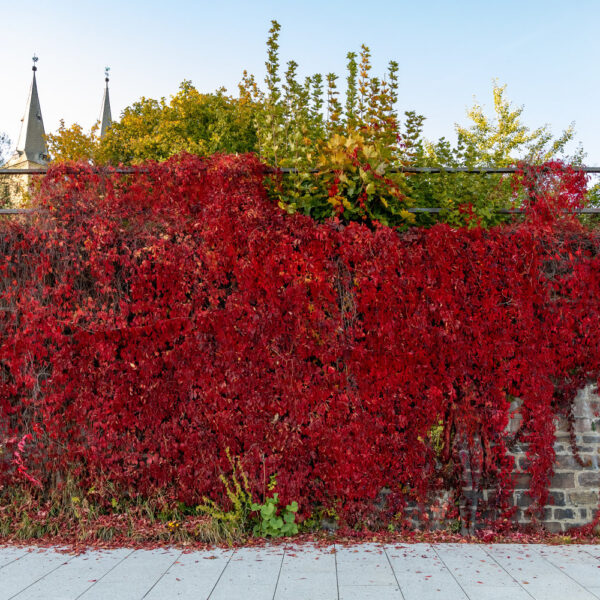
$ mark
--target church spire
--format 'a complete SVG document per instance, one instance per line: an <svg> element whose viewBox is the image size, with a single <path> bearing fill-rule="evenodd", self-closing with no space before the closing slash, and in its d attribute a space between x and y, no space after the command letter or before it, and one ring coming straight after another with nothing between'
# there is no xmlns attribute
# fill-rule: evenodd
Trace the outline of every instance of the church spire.
<svg viewBox="0 0 600 600"><path fill-rule="evenodd" d="M112 122L112 118L111 114L109 94L109 89L108 85L109 81L109 75L110 67L105 67L105 87L101 110L100 121L100 137L103 137L110 126Z"/></svg>
<svg viewBox="0 0 600 600"><path fill-rule="evenodd" d="M36 76L38 56L33 55L33 77L28 100L16 149L16 152L12 162L21 162L26 161L44 166L48 160L45 138L45 134L37 88Z"/></svg>

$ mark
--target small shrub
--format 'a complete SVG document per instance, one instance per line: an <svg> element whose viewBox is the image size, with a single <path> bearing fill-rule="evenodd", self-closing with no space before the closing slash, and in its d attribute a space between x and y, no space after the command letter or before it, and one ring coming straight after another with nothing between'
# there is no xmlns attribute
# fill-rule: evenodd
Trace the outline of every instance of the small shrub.
<svg viewBox="0 0 600 600"><path fill-rule="evenodd" d="M295 521L299 506L295 501L278 510L279 497L276 492L272 497L266 498L264 504L251 503L251 511L258 511L258 521L253 529L253 535L258 536L265 537L269 536L273 537L288 536L298 534L298 526Z"/></svg>

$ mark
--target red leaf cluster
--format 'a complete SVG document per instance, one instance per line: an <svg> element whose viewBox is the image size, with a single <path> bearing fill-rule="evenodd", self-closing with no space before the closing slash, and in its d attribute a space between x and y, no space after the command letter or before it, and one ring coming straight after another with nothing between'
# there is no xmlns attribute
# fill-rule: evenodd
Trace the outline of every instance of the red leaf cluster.
<svg viewBox="0 0 600 600"><path fill-rule="evenodd" d="M600 260L598 235L566 217L535 213L525 223L488 229L454 229L445 225L399 232L383 226L318 224L307 217L282 213L265 195L262 164L250 156L215 156L207 160L185 155L161 164L147 164L135 176L93 172L83 165L53 166L38 192L38 216L23 223L3 223L0 234L0 434L6 440L32 433L34 445L20 450L32 477L51 487L69 474L88 485L102 478L135 496L159 492L191 505L206 495L225 504L218 474L230 471L225 449L238 458L255 492L260 495L273 474L283 503L297 500L305 517L317 506L333 508L348 522L370 518L377 510L396 513L409 501L424 502L440 489L453 489L458 497L465 486L496 488L495 515L508 512L514 464L507 450L516 440L529 444L531 495L543 507L553 466L554 416L568 413L577 389L600 375ZM562 166L564 177L554 175L543 193L570 200L581 193L581 180ZM10 484L20 477L7 444L0 463L0 482ZM522 399L522 427L516 437L506 431L512 398Z"/></svg>

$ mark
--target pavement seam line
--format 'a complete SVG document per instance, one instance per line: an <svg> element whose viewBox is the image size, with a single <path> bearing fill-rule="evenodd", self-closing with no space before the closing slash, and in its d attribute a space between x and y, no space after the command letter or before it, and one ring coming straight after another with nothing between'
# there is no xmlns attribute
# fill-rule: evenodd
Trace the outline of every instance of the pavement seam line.
<svg viewBox="0 0 600 600"><path fill-rule="evenodd" d="M585 586L570 575L564 570L559 567L549 559L544 556L544 555L540 553L539 549L535 546L534 550L540 557L560 572L567 576L567 577L573 581L583 589L589 593L595 598L599 599L600 597L593 592L592 592Z"/></svg>
<svg viewBox="0 0 600 600"><path fill-rule="evenodd" d="M339 581L338 571L337 558L337 548L335 544L335 542L333 546L334 552L334 558L335 572L336 580L337 600L341 599L340 598Z"/></svg>
<svg viewBox="0 0 600 600"><path fill-rule="evenodd" d="M5 567L22 558L28 554L26 551L21 555L0 566L0 570Z"/></svg>
<svg viewBox="0 0 600 600"><path fill-rule="evenodd" d="M482 548L485 554L491 558L504 572L506 572L508 576L516 582L518 586L526 592L529 596L535 600L535 596L516 579L492 554L488 552L486 547L482 544Z"/></svg>
<svg viewBox="0 0 600 600"><path fill-rule="evenodd" d="M130 552L114 565L99 578L95 581L87 588L83 592L77 596L74 600L78 600L94 586L117 567L124 561L133 554L135 550L133 550Z"/></svg>
<svg viewBox="0 0 600 600"><path fill-rule="evenodd" d="M231 553L228 560L216 581L207 597L207 600L210 600L210 598L214 592L224 573L231 561L236 552L235 548Z"/></svg>
<svg viewBox="0 0 600 600"><path fill-rule="evenodd" d="M53 569L49 571L28 585L12 596L7 599L12 600L37 583L58 569L64 566L70 562L75 556L71 556L66 562L62 563Z"/></svg>
<svg viewBox="0 0 600 600"><path fill-rule="evenodd" d="M455 581L465 596L469 600L478 600L472 598L466 591L458 580L453 572L444 561L437 551L433 544L427 544L433 551L440 561L446 570L452 577Z"/></svg>
<svg viewBox="0 0 600 600"><path fill-rule="evenodd" d="M286 553L286 546L284 545L281 562L280 565L273 595L272 600L275 600L276 595L280 577Z"/></svg>
<svg viewBox="0 0 600 600"><path fill-rule="evenodd" d="M398 587L398 589L402 598L402 600L405 600L405 597L403 593L402 588L399 582L398 578L396 574L385 546L382 546L385 555L387 559Z"/></svg>
<svg viewBox="0 0 600 600"><path fill-rule="evenodd" d="M166 574L170 569L179 559L183 554L182 550L176 557L173 561L167 568L153 584L146 592L142 597L142 600L147 597L147 596L152 590Z"/></svg>
<svg viewBox="0 0 600 600"><path fill-rule="evenodd" d="M596 560L600 561L600 557L596 556L588 551L587 549L583 549L583 553L584 552Z"/></svg>

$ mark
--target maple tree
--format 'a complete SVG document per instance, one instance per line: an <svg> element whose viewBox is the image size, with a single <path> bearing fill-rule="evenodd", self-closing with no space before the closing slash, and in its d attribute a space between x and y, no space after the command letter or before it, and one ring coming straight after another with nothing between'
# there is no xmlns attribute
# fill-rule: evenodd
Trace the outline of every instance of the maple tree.
<svg viewBox="0 0 600 600"><path fill-rule="evenodd" d="M87 134L80 125L75 123L68 127L62 119L58 129L55 133L46 135L46 140L49 154L52 158L53 162L78 161L92 161L97 157L99 148L100 139L98 135L99 126L97 122Z"/></svg>
<svg viewBox="0 0 600 600"><path fill-rule="evenodd" d="M514 194L529 208L526 222L488 228L452 228L446 225L400 232L374 221L369 225L332 219L320 223L300 214L287 215L271 201L263 184L265 166L251 155L204 158L184 154L163 163L146 163L134 176L94 171L86 163L53 165L34 198L41 209L24 221L0 224L0 431L4 440L0 474L1 495L15 486L33 486L41 499L71 477L85 490L111 489L109 497L95 492L95 500L110 507L111 497L161 497L194 506L207 497L225 507L228 502L219 478L232 470L228 455L236 457L256 498L263 498L267 480L273 475L281 505L298 502L300 521L322 510L333 511L346 523L371 525L401 518L403 508L414 501L426 507L439 490L449 490L460 504L467 479L498 492L483 511L489 518L510 516L514 464L508 450L517 439L528 444L533 512L545 506L554 457L554 415L568 415L577 390L600 375L599 283L600 239L563 210L581 206L585 192L585 176L560 163L522 168L514 180ZM513 397L522 398L522 425L515 437L506 430ZM389 490L383 510L377 501L383 489ZM447 515L456 517L457 504L449 502Z"/></svg>
<svg viewBox="0 0 600 600"><path fill-rule="evenodd" d="M178 92L167 101L164 97L159 100L143 98L124 110L120 119L114 122L101 141L98 157L100 162L132 164L148 160L164 160L180 152L188 152L200 155L209 155L217 152L238 153L254 151L256 143L256 133L251 117L250 107L243 101L227 96L222 88L211 94L202 94L188 81L183 81Z"/></svg>

